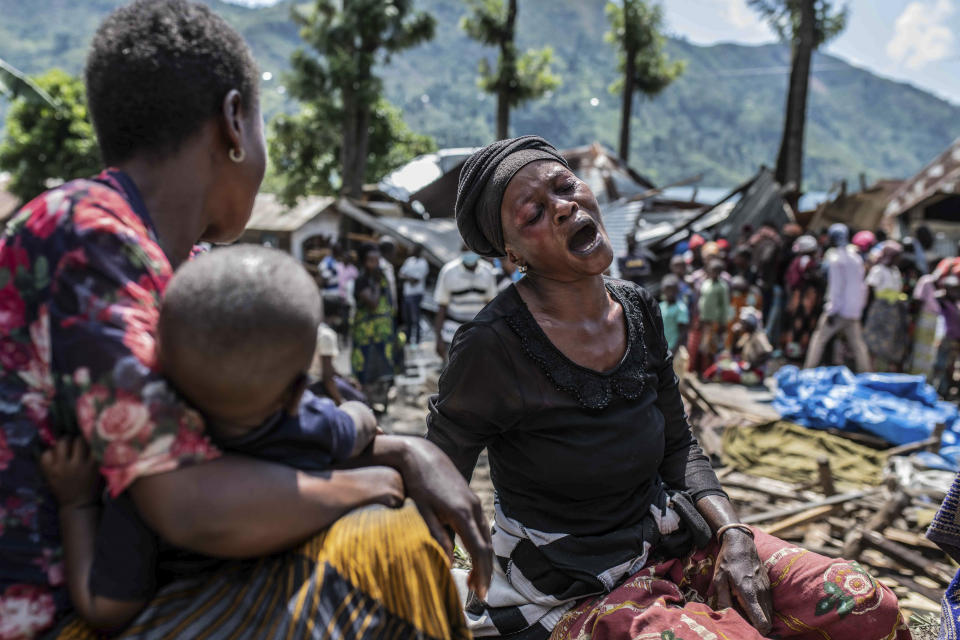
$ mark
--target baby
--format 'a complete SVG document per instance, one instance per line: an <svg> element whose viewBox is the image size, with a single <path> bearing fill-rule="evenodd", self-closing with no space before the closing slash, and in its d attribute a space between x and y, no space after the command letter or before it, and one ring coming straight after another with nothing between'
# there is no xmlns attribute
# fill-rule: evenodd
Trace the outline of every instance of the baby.
<svg viewBox="0 0 960 640"><path fill-rule="evenodd" d="M205 418L208 434L221 449L277 462L307 471L322 471L367 449L378 429L372 412L359 402L346 402L338 408L328 399L320 399L305 389L323 307L318 290L311 276L292 258L282 252L251 245L240 245L217 250L184 264L169 283L163 299L158 328L159 363L166 377ZM78 501L78 486L95 492L95 466L82 441L62 441L42 455L41 465L61 506L60 519L66 557L66 577L71 599L79 615L97 630L112 632L127 627L154 593L157 574L177 576L216 562L163 544L141 519L127 493L105 503L99 523L95 513L99 505L96 494L84 496L86 509L64 508Z"/></svg>

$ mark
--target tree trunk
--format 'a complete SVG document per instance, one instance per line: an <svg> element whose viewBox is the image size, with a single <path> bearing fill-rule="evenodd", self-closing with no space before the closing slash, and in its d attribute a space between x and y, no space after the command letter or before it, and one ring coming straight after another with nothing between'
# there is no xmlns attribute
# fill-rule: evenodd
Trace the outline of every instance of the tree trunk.
<svg viewBox="0 0 960 640"><path fill-rule="evenodd" d="M357 69L352 73L347 73L341 86L341 93L343 112L343 133L340 153L341 181L342 179L341 195L357 199L362 197L366 163L367 141L368 136L367 127L370 105L361 104L357 87L362 87L365 76L369 76L369 69ZM346 12L351 0L342 0L341 10ZM361 48L367 43L360 43ZM360 52L354 51L355 56Z"/></svg>
<svg viewBox="0 0 960 640"><path fill-rule="evenodd" d="M777 162L775 177L781 185L793 184L794 188L787 195L788 202L796 211L802 185L803 171L803 153L807 99L812 55L815 47L815 17L814 0L801 0L801 20L792 49L792 61L783 134Z"/></svg>
<svg viewBox="0 0 960 640"><path fill-rule="evenodd" d="M506 89L500 89L498 92L497 113L496 134L498 140L502 140L508 138L509 134L509 118L510 114L509 97L508 93Z"/></svg>
<svg viewBox="0 0 960 640"><path fill-rule="evenodd" d="M358 107L356 95L352 89L345 87L342 92L344 116L340 160L342 184L341 191L342 195L353 198L359 198L362 194L363 175L357 173L359 128Z"/></svg>
<svg viewBox="0 0 960 640"><path fill-rule="evenodd" d="M357 112L357 128L356 130L354 164L352 169L355 187L358 194L352 197L360 197L363 192L363 185L366 180L366 171L369 141L369 129L371 105L368 104L358 105Z"/></svg>
<svg viewBox="0 0 960 640"><path fill-rule="evenodd" d="M516 54L514 43L515 24L517 12L517 0L509 0L506 20L503 33L504 38L500 43L501 54L497 110L497 139L501 140L509 137L510 99L510 85L516 76Z"/></svg>
<svg viewBox="0 0 960 640"><path fill-rule="evenodd" d="M626 164L629 155L630 132L632 109L632 103L634 92L635 66L635 60L636 52L628 50L624 52L625 58L625 66L624 70L622 104L619 145L619 156Z"/></svg>

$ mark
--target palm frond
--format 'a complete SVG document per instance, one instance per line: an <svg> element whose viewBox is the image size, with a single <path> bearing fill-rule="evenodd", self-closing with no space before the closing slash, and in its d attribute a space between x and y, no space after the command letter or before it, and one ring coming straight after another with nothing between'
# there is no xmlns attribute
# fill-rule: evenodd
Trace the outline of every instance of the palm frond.
<svg viewBox="0 0 960 640"><path fill-rule="evenodd" d="M0 58L0 94L7 96L10 100L20 97L33 101L42 101L59 110L61 106L59 102L36 84L28 76Z"/></svg>

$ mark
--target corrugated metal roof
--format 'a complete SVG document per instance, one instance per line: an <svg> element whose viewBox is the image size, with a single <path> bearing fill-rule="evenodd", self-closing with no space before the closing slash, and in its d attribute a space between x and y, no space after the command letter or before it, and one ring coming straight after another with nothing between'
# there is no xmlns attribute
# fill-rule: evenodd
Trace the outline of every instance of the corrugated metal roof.
<svg viewBox="0 0 960 640"><path fill-rule="evenodd" d="M748 224L755 228L765 223L781 228L786 224L795 221L780 193L780 186L769 169L763 167L745 189L742 197L738 200L727 218L713 230L720 237L734 239L738 237L743 226Z"/></svg>
<svg viewBox="0 0 960 640"><path fill-rule="evenodd" d="M461 164L479 147L441 149L436 152L419 156L385 176L378 185L383 192L401 201L408 201L412 199L412 195L438 180L444 175L456 169L458 175Z"/></svg>
<svg viewBox="0 0 960 640"><path fill-rule="evenodd" d="M420 201L432 218L453 217L460 170L464 161L476 149L468 148L442 150L416 158L382 180L377 187L384 193L403 202ZM652 183L622 161L610 150L597 143L561 151L575 173L590 186L601 205L642 194L654 188Z"/></svg>
<svg viewBox="0 0 960 640"><path fill-rule="evenodd" d="M562 153L574 172L584 181L588 183L601 204L638 195L655 188L654 184L624 162L611 150L597 143L585 146L563 150Z"/></svg>
<svg viewBox="0 0 960 640"><path fill-rule="evenodd" d="M282 231L291 232L300 228L335 203L335 198L326 196L309 196L302 199L291 209L279 202L274 194L261 193L257 195L252 215L246 228L250 230L267 231Z"/></svg>
<svg viewBox="0 0 960 640"><path fill-rule="evenodd" d="M898 216L933 196L944 195L960 194L960 137L950 147L943 152L914 177L904 183L892 196L884 212L884 217L891 217Z"/></svg>
<svg viewBox="0 0 960 640"><path fill-rule="evenodd" d="M406 246L418 246L423 249L425 259L439 267L461 255L461 239L454 219L444 218L425 220L402 218L379 217L372 214L361 206L343 197L337 203L339 212L379 233L391 236Z"/></svg>

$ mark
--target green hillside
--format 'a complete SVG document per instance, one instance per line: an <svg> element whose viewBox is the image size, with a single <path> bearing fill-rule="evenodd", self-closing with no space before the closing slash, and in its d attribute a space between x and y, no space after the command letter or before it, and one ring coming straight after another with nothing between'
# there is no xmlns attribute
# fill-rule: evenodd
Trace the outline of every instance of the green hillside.
<svg viewBox="0 0 960 640"><path fill-rule="evenodd" d="M639 170L661 183L704 172L704 185L731 185L751 175L760 163L773 163L779 141L789 61L788 49L773 45L754 47L727 44L705 47L674 39L668 45L671 56L688 60L687 73L653 102L639 101L636 107L631 160ZM960 134L960 108L908 85L886 80L829 55L815 57L808 116L806 171L807 189L824 189L840 178L854 179L863 171L869 178L910 176ZM512 119L513 134L539 133L563 147L598 141L613 147L617 138L619 100L606 90L615 76L615 54L602 37L607 28L602 0L522 0L517 31L521 46L553 46L563 85L550 96L516 111ZM465 37L457 23L466 10L461 0L420 0L419 5L437 17L436 38L430 43L392 58L382 71L389 99L401 107L411 128L435 136L440 146L476 146L492 139L495 101L476 87L476 62L481 55L494 55ZM0 56L32 73L57 65L77 74L82 68L85 48L97 23L120 0L0 0ZM210 4L244 33L263 69L275 75L263 88L267 116L294 107L280 91L289 53L299 44L296 30L288 18L290 0L270 8L250 9L210 0Z"/></svg>

